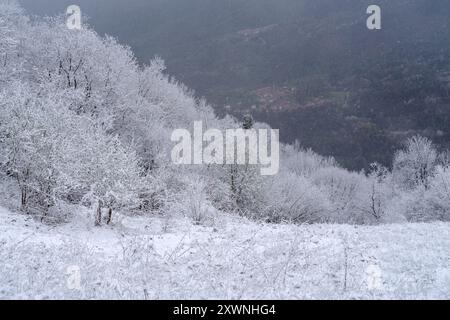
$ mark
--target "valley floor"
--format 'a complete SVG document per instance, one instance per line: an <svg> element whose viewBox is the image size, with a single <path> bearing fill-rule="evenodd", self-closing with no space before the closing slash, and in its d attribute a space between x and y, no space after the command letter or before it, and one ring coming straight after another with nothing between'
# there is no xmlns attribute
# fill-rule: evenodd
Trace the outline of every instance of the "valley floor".
<svg viewBox="0 0 450 320"><path fill-rule="evenodd" d="M0 208L0 299L241 299L415 299L450 299L450 223L388 225L376 227L363 227L332 225L295 226L259 224L235 217L220 216L209 226L196 226L183 218L131 217L117 216L113 226L96 228L83 213L71 223L55 226L44 225L29 217Z"/></svg>

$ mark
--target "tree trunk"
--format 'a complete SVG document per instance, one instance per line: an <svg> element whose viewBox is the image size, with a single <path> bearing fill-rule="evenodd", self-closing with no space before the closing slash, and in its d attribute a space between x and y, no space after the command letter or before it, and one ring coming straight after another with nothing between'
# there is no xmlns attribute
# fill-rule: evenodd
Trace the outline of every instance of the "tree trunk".
<svg viewBox="0 0 450 320"><path fill-rule="evenodd" d="M27 209L28 199L28 189L27 184L29 173L29 169L26 169L24 173L23 172L23 177L22 177L19 172L16 177L18 183L20 187L21 193L21 210L24 212L28 213L28 207Z"/></svg>
<svg viewBox="0 0 450 320"><path fill-rule="evenodd" d="M107 224L109 225L111 223L112 217L112 210L113 212L112 208L108 208L108 217Z"/></svg>
<svg viewBox="0 0 450 320"><path fill-rule="evenodd" d="M99 200L96 214L95 222L95 226L99 226L101 225L102 215L102 208L101 203Z"/></svg>
<svg viewBox="0 0 450 320"><path fill-rule="evenodd" d="M25 186L24 185L21 189L21 210L25 212L27 211L27 187Z"/></svg>

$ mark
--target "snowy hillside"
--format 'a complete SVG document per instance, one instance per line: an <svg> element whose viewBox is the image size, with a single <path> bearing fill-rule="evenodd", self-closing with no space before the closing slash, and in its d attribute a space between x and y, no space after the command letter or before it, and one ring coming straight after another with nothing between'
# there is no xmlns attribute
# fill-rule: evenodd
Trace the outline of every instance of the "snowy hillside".
<svg viewBox="0 0 450 320"><path fill-rule="evenodd" d="M374 162L369 171L353 172L342 167L336 160L305 149L299 141L289 145L279 143L279 130L255 121L250 114L239 120L231 116L219 117L210 105L168 74L163 60L157 57L144 66L138 63L132 50L109 36L101 36L86 25L73 29L62 16L45 19L27 16L16 0L0 0L0 299L28 298L37 299L131 299L311 299L450 298L450 150L441 150L429 138L412 135L394 155L389 168ZM80 18L81 10L73 8L73 16Z"/></svg>
<svg viewBox="0 0 450 320"><path fill-rule="evenodd" d="M219 216L210 227L195 226L191 223L178 218L170 220L170 229L166 218L120 218L112 228L94 228L85 218L85 223L67 224L50 227L34 221L31 217L11 213L5 209L0 210L0 298L65 299L69 298L202 299L276 299L323 298L327 299L384 298L391 299L450 298L450 223L392 225L381 227L363 227L328 225L300 226L259 224L228 216ZM74 268L80 271L80 288L70 289L70 273Z"/></svg>

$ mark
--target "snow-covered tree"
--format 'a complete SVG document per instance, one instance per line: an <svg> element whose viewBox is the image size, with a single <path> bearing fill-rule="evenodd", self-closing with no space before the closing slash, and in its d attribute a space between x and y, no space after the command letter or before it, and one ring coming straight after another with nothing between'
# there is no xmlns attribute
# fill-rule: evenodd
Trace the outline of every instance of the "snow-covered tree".
<svg viewBox="0 0 450 320"><path fill-rule="evenodd" d="M62 150L58 166L60 174L59 183L66 188L66 192L83 191L83 200L96 207L96 216L95 221L98 226L102 221L102 208L108 208L108 223L110 223L113 209L139 207L139 194L144 187L139 160L132 145L126 146L122 144L117 136L108 135L98 124L92 122L85 132L78 132L76 136L68 137L69 141Z"/></svg>
<svg viewBox="0 0 450 320"><path fill-rule="evenodd" d="M383 221L387 214L387 207L392 194L393 189L390 185L392 181L390 173L388 169L377 163L371 164L371 170L367 178L367 182L365 188L367 193L366 200L368 201L363 201L361 208L368 216L373 218L377 224Z"/></svg>
<svg viewBox="0 0 450 320"><path fill-rule="evenodd" d="M429 180L433 173L438 157L438 153L435 147L429 139L419 136L415 136L407 140L406 149L398 151L394 158L393 171L395 182L400 186L409 189L419 186L423 186L428 189L429 184Z"/></svg>
<svg viewBox="0 0 450 320"><path fill-rule="evenodd" d="M33 206L38 206L38 210L45 211L54 204L55 191L57 187L57 181L58 173L55 166L59 156L58 152L65 136L71 136L78 125L71 113L65 105L69 95L62 92L51 90L54 88L47 86L32 88L24 82L14 82L0 92L0 137L2 162L8 173L16 178L21 190L21 204L23 209L27 211L31 199Z"/></svg>
<svg viewBox="0 0 450 320"><path fill-rule="evenodd" d="M264 178L261 174L260 169L260 165L251 162L251 149L255 150L255 144L259 142L255 129L257 125L250 116L246 116L241 124L239 124L239 129L250 135L243 141L246 145L245 151L240 149L236 144L233 149L227 149L227 159L231 154L231 159L234 159L234 163L225 164L222 179L229 187L232 206L242 214L247 215L252 215L263 209L261 206L263 202L262 192L264 183ZM244 161L237 160L244 155ZM244 154L239 154L241 152Z"/></svg>
<svg viewBox="0 0 450 320"><path fill-rule="evenodd" d="M0 86L1 86L15 79L17 80L22 71L22 65L23 61L20 52L21 43L25 35L27 34L28 20L24 14L23 9L18 4L16 0L4 0L0 2Z"/></svg>

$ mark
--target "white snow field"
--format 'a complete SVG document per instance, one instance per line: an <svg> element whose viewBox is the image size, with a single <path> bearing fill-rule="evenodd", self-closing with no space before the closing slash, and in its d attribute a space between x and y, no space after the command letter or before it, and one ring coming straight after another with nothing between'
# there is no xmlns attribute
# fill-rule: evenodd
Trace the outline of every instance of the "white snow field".
<svg viewBox="0 0 450 320"><path fill-rule="evenodd" d="M388 225L377 227L360 227L340 225L319 225L303 226L259 224L236 217L219 216L211 226L195 226L189 221L180 218L140 217L117 216L113 226L93 227L90 220L84 215L67 224L52 226L42 224L31 217L0 208L0 299L450 299L450 223Z"/></svg>

